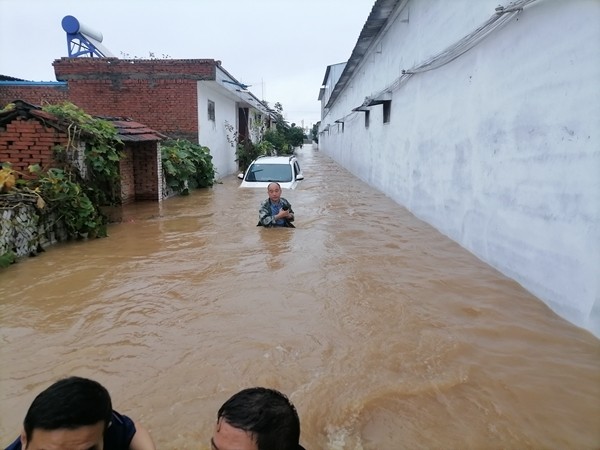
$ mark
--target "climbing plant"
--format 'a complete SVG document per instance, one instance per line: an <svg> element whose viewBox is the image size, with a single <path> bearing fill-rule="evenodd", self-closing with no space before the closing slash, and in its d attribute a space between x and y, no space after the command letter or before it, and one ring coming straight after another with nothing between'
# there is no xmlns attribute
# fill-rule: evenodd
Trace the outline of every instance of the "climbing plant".
<svg viewBox="0 0 600 450"><path fill-rule="evenodd" d="M98 210L85 192L85 188L72 179L73 175L59 168L52 168L31 183L34 191L42 197L47 205L58 213L58 218L63 221L71 238L106 236L106 220ZM41 203L38 202L38 209ZM46 206L42 203L42 207Z"/></svg>
<svg viewBox="0 0 600 450"><path fill-rule="evenodd" d="M65 123L69 138L66 148L57 145L54 150L59 154L71 150L76 150L75 145L83 135L86 143L85 154L85 163L88 170L85 175L76 170L72 170L82 178L91 198L99 205L112 205L119 204L121 200L120 193L120 185L119 162L122 156L120 149L122 144L115 127L109 121L93 117L75 105L69 102L53 105L46 105L42 109L52 114Z"/></svg>
<svg viewBox="0 0 600 450"><path fill-rule="evenodd" d="M236 161L241 171L245 171L252 161L259 156L267 155L271 155L276 153L274 145L269 141L263 138L266 133L261 130L260 136L261 140L256 144L249 139L241 139L240 135L230 123L225 121L224 128L225 126L227 139L230 145L236 149Z"/></svg>
<svg viewBox="0 0 600 450"><path fill-rule="evenodd" d="M9 198L11 194L23 194L37 198L35 204L40 213L51 210L55 212L57 219L63 222L68 233L71 238L106 236L106 218L102 215L86 193L86 188L74 180L74 175L62 169L52 168L43 173L38 164L29 166L29 173L36 176L36 178L15 180L15 174L26 175L12 169L11 163L3 163L0 172L0 193Z"/></svg>
<svg viewBox="0 0 600 450"><path fill-rule="evenodd" d="M183 139L165 141L161 146L161 157L163 170L167 185L176 190L182 193L188 193L187 187L196 188L200 188L213 186L215 177L215 171L210 152L208 147L198 145Z"/></svg>

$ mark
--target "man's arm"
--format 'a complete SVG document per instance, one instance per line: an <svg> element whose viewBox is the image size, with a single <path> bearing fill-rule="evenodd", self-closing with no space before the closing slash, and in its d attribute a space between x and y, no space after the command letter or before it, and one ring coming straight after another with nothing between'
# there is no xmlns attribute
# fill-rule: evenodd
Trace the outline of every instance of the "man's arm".
<svg viewBox="0 0 600 450"><path fill-rule="evenodd" d="M284 201L286 202L288 207L289 207L288 211L291 215L286 220L290 222L293 222L295 217L295 215L292 207L290 202L286 200Z"/></svg>
<svg viewBox="0 0 600 450"><path fill-rule="evenodd" d="M269 200L262 203L259 212L259 224L266 227L273 225L274 220L271 211Z"/></svg>
<svg viewBox="0 0 600 450"><path fill-rule="evenodd" d="M129 449L132 450L157 450L150 435L148 431L142 426L137 422L134 421L136 431L131 441Z"/></svg>

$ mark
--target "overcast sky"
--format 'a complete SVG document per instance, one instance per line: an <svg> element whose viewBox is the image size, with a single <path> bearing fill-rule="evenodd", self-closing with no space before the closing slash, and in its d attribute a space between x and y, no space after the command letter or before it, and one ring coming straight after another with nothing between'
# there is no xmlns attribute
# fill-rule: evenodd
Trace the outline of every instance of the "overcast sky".
<svg viewBox="0 0 600 450"><path fill-rule="evenodd" d="M348 60L375 0L0 0L0 74L36 81L55 81L52 61L68 55L66 35L60 23L65 15L75 16L81 23L103 34L103 45L115 56L121 58L148 58L151 51L157 58L208 59L221 60L224 68L241 82L252 85L249 90L272 105L278 100L283 106L286 119L299 125L309 126L320 119L320 104L317 100L319 89L327 66Z"/></svg>

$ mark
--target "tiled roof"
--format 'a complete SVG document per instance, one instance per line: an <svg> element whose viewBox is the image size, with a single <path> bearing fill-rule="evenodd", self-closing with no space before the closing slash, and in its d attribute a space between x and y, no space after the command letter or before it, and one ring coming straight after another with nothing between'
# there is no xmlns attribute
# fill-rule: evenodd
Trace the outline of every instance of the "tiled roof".
<svg viewBox="0 0 600 450"><path fill-rule="evenodd" d="M360 34L356 44L348 61L340 77L333 90L325 108L331 107L341 92L346 86L365 55L372 44L385 27L393 12L398 5L401 4L401 0L376 0L374 5Z"/></svg>
<svg viewBox="0 0 600 450"><path fill-rule="evenodd" d="M10 76L0 74L0 81L26 81L26 80Z"/></svg>
<svg viewBox="0 0 600 450"><path fill-rule="evenodd" d="M118 117L98 117L100 118L109 121L116 127L119 138L124 142L140 142L159 141L167 138L167 136L142 124L135 122L128 118ZM15 100L12 107L0 111L0 125L10 122L17 116L24 117L34 117L42 120L58 129L64 129L64 125L59 118L50 113L44 111L39 107L20 100Z"/></svg>
<svg viewBox="0 0 600 450"><path fill-rule="evenodd" d="M167 136L144 125L126 118L113 119L109 118L108 120L117 128L118 135L122 141L127 142L159 141L167 138Z"/></svg>

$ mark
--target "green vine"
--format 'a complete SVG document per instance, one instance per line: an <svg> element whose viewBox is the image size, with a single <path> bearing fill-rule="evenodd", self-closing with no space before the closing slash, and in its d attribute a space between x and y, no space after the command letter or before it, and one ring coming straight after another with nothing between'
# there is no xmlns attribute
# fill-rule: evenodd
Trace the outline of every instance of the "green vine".
<svg viewBox="0 0 600 450"><path fill-rule="evenodd" d="M200 188L213 186L215 177L215 171L210 152L208 147L198 145L186 140L181 139L165 141L161 146L161 157L163 170L167 185L175 190L184 193L188 193L188 188Z"/></svg>
<svg viewBox="0 0 600 450"><path fill-rule="evenodd" d="M106 225L107 221L86 193L86 188L73 179L75 175L62 169L52 168L44 173L37 164L29 166L29 172L38 178L26 180L21 179L11 184L14 179L14 174L19 172L12 169L10 163L3 163L0 170L0 180L4 180L3 193L8 199L12 193L20 193L37 198L36 205L39 211L55 211L58 220L63 222L70 237L76 239L84 237L102 237L107 235ZM1 257L10 259L10 255Z"/></svg>
<svg viewBox="0 0 600 450"><path fill-rule="evenodd" d="M81 185L71 179L72 175L61 169L54 168L49 170L31 184L37 185L33 192L38 192L50 208L55 209L66 226L69 236L74 238L87 237L103 237L107 235L105 218L98 210Z"/></svg>
<svg viewBox="0 0 600 450"><path fill-rule="evenodd" d="M80 108L68 101L57 105L46 105L42 109L57 117L67 124L69 140L66 148L54 147L57 152L76 150L74 142L78 141L81 135L85 135L86 146L85 151L85 162L89 172L84 175L80 174L78 170L74 170L79 176L88 189L88 193L97 205L111 205L120 204L121 200L120 191L120 184L119 161L122 156L120 149L122 142L118 136L117 130L110 122L103 119L95 118L85 112ZM74 164L70 163L72 170Z"/></svg>
<svg viewBox="0 0 600 450"><path fill-rule="evenodd" d="M225 121L226 136L230 145L236 149L236 161L240 170L245 171L253 160L259 156L276 154L275 148L273 144L267 140L261 139L259 143L255 144L249 139L242 139L239 134L229 122ZM263 134L263 129L260 129L260 133L259 136Z"/></svg>

